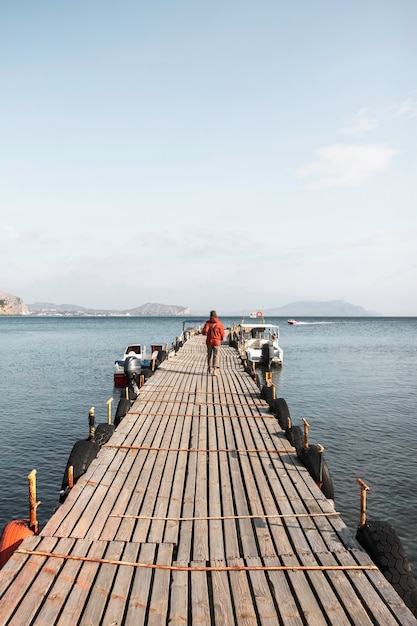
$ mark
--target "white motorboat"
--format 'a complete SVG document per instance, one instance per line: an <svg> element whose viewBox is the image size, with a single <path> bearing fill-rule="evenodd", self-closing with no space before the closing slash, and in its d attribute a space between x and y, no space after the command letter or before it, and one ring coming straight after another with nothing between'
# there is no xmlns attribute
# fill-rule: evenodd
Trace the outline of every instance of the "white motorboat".
<svg viewBox="0 0 417 626"><path fill-rule="evenodd" d="M262 365L269 368L272 366L281 366L283 363L283 350L279 344L279 327L273 324L257 323L242 323L238 325L238 348L241 356L251 363Z"/></svg>

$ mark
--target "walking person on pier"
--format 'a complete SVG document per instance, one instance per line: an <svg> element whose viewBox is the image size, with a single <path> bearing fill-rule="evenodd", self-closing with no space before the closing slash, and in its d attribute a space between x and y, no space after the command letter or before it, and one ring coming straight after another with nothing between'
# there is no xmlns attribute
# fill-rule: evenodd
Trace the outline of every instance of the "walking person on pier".
<svg viewBox="0 0 417 626"><path fill-rule="evenodd" d="M215 310L210 311L210 319L206 321L203 329L202 334L207 336L206 342L207 350L208 372L217 376L220 362L220 346L225 335L225 331L222 323L219 319Z"/></svg>

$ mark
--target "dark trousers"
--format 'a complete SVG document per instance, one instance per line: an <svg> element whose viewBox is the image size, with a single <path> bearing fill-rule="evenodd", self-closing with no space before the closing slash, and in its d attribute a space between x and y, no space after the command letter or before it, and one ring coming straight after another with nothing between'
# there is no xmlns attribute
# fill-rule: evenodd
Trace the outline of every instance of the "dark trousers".
<svg viewBox="0 0 417 626"><path fill-rule="evenodd" d="M207 345L207 355L208 367L218 368L220 359L219 360L220 354L220 346L213 346Z"/></svg>

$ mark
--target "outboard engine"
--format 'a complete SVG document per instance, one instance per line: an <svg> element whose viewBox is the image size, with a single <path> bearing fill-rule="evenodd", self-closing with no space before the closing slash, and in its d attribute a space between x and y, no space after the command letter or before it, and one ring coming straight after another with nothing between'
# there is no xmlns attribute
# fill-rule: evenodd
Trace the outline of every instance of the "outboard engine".
<svg viewBox="0 0 417 626"><path fill-rule="evenodd" d="M262 362L266 367L270 368L274 355L274 348L272 344L272 342L270 342L262 344Z"/></svg>
<svg viewBox="0 0 417 626"><path fill-rule="evenodd" d="M141 360L136 356L129 356L125 358L124 367L124 371L128 381L128 386L130 390L132 390L137 398L139 391L139 380L141 373Z"/></svg>

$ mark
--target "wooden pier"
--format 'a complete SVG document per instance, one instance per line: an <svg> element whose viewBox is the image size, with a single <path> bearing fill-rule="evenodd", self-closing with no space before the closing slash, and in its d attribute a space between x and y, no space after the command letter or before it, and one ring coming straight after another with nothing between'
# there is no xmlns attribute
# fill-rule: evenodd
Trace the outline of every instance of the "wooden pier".
<svg viewBox="0 0 417 626"><path fill-rule="evenodd" d="M180 624L319 626L417 625L417 620L356 541L339 514L331 501L327 500L296 455L252 378L246 372L235 349L222 345L220 376L207 374L205 339L197 334L166 361L144 385L132 407L111 438L37 537L27 537L0 573L0 625L17 625L145 625Z"/></svg>

